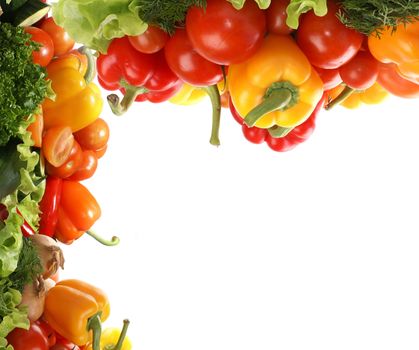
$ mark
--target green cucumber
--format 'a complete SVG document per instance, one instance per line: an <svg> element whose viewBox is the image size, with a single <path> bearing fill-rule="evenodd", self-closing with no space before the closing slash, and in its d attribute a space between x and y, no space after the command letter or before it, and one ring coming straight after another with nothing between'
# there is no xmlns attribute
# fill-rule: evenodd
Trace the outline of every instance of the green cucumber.
<svg viewBox="0 0 419 350"><path fill-rule="evenodd" d="M21 180L20 175L20 169L26 167L26 163L20 159L20 155L17 149L17 142L11 140L4 146L0 147L0 200L12 193L16 190L19 185Z"/></svg>
<svg viewBox="0 0 419 350"><path fill-rule="evenodd" d="M14 14L13 18L13 24L17 26L25 27L33 25L41 19L48 13L50 9L50 5L46 4L39 0L27 0L24 6L20 7Z"/></svg>

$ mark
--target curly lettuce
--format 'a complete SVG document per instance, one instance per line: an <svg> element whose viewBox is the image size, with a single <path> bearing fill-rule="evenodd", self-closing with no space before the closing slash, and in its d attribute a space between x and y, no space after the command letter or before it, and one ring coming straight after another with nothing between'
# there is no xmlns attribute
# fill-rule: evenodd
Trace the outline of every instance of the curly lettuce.
<svg viewBox="0 0 419 350"><path fill-rule="evenodd" d="M61 0L53 4L52 11L54 19L58 25L64 27L69 34L74 40L102 53L106 53L108 47L112 39L122 37L126 35L132 36L142 34L147 28L147 24L140 19L138 13L139 10L137 0Z"/></svg>
<svg viewBox="0 0 419 350"><path fill-rule="evenodd" d="M226 0L229 1L233 6L233 7L239 10L242 9L246 0ZM266 9L270 6L271 0L254 0L258 5L260 9Z"/></svg>

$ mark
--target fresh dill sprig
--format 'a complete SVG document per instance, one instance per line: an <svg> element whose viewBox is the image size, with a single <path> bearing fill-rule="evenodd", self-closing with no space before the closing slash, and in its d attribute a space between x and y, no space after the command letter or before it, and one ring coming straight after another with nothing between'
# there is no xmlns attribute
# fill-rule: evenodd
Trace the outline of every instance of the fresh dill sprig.
<svg viewBox="0 0 419 350"><path fill-rule="evenodd" d="M387 27L391 27L395 30L396 26L402 23L406 24L414 21L419 20L419 0L340 0L338 2L341 7L338 16L341 22L348 27L356 30L364 34L369 35L373 34L379 36L380 34L380 28Z"/></svg>
<svg viewBox="0 0 419 350"><path fill-rule="evenodd" d="M141 20L148 24L154 25L159 27L168 33L172 35L176 28L182 26L184 23L185 17L188 9L193 6L204 7L206 6L206 0L138 0L137 4L139 11L139 16Z"/></svg>

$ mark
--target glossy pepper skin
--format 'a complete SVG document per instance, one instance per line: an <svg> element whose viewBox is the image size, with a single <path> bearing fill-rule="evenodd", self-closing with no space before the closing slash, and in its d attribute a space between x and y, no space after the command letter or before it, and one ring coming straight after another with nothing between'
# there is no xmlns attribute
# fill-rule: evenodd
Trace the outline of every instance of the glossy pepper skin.
<svg viewBox="0 0 419 350"><path fill-rule="evenodd" d="M268 35L265 39L260 49L249 59L243 63L230 66L228 76L228 88L232 101L240 116L244 118L247 125L262 128L280 127L285 128L292 128L301 124L308 118L323 95L323 82L314 70L306 57L290 36ZM281 105L277 105L267 110L263 110L262 117L254 122L247 122L248 118L262 103L271 102L285 102L289 101ZM283 93L287 98L283 99Z"/></svg>
<svg viewBox="0 0 419 350"><path fill-rule="evenodd" d="M163 52L159 52L152 54L147 54L137 51L131 44L127 37L124 37L113 40L108 49L107 54L101 54L97 61L98 76L101 86L106 89L112 91L120 89L124 94L124 99L120 102L116 95L112 95L108 96L108 101L114 113L118 115L125 113L134 100L139 101L148 100L152 102L162 102L167 100L175 94L181 87L181 83L176 75L172 72L167 63Z"/></svg>
<svg viewBox="0 0 419 350"><path fill-rule="evenodd" d="M58 220L55 231L55 238L68 245L78 238L91 228L96 221L101 215L101 210L97 201L87 188L78 182L65 180L62 183L60 204L58 210Z"/></svg>
<svg viewBox="0 0 419 350"><path fill-rule="evenodd" d="M69 54L65 56L57 58L48 65L47 69L48 77L52 83L52 88L56 95L55 101L46 99L42 105L43 111L45 129L55 126L70 126L73 132L83 128L90 124L99 117L102 110L103 104L100 91L97 85L85 80L86 67L85 63L76 55ZM91 70L89 70L89 75L91 74Z"/></svg>
<svg viewBox="0 0 419 350"><path fill-rule="evenodd" d="M75 279L59 281L48 293L45 300L45 308L43 316L50 326L63 337L73 343L79 346L87 344L91 339L89 328L94 318L96 322L103 322L108 318L110 311L110 305L106 294L100 289L88 283Z"/></svg>
<svg viewBox="0 0 419 350"><path fill-rule="evenodd" d="M360 91L356 91L350 95L350 96L340 103L343 107L350 109L355 109L360 107L365 104L370 105L380 104L382 102L390 95L382 86L376 83L369 88L365 90Z"/></svg>
<svg viewBox="0 0 419 350"><path fill-rule="evenodd" d="M383 28L379 38L375 35L370 35L368 39L368 44L371 54L379 61L385 63L392 63L396 64L400 75L406 79L414 83L419 84L419 21L417 20L411 23L398 25L396 31L392 31L391 27Z"/></svg>

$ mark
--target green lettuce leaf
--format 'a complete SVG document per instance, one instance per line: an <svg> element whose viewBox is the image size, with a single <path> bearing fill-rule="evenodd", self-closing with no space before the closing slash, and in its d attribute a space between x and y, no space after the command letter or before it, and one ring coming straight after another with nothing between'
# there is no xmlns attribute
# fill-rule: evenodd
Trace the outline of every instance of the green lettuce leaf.
<svg viewBox="0 0 419 350"><path fill-rule="evenodd" d="M246 0L226 0L229 1L231 4L232 2L233 7L239 10L242 9ZM266 9L270 6L271 0L254 0L258 5L260 9Z"/></svg>
<svg viewBox="0 0 419 350"><path fill-rule="evenodd" d="M72 38L90 48L98 51L105 54L112 39L122 37L125 35L138 35L143 33L147 28L147 24L142 21L138 15L138 11L137 0L61 0L53 4L52 12L56 23L65 28Z"/></svg>
<svg viewBox="0 0 419 350"><path fill-rule="evenodd" d="M290 28L297 29L299 24L299 19L300 15L309 11L314 10L315 15L320 16L325 16L327 13L327 0L291 0L287 8L287 18L286 23Z"/></svg>

